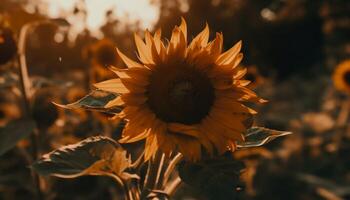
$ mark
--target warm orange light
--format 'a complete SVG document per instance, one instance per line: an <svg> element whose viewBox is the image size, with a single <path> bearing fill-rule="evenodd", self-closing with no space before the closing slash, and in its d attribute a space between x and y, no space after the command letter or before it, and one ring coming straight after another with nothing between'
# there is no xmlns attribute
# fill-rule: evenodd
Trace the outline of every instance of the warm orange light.
<svg viewBox="0 0 350 200"><path fill-rule="evenodd" d="M123 23L133 23L137 21L140 21L141 28L152 28L158 19L159 15L159 8L157 5L151 4L149 0L85 0L85 8L87 12L86 25L90 30L94 31L98 30L99 27L104 24L106 11L112 10L116 16ZM80 1L76 0L41 0L46 4L45 9L48 15L52 17L59 17L63 16L67 18L71 23L77 26L80 26L79 29L83 28L84 24L83 19L77 19L73 16L69 16L69 14Z"/></svg>

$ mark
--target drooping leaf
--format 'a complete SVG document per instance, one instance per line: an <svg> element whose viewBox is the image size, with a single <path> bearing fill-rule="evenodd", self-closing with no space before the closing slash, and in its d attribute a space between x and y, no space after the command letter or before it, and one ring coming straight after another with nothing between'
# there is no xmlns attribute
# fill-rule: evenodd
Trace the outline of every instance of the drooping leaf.
<svg viewBox="0 0 350 200"><path fill-rule="evenodd" d="M261 146L265 144L278 137L284 136L292 134L291 132L281 131L280 131L269 129L262 127L253 127L249 129L248 129L246 133L245 134L245 141L243 142L239 142L237 143L237 147L239 148L256 147Z"/></svg>
<svg viewBox="0 0 350 200"><path fill-rule="evenodd" d="M16 145L19 140L23 139L31 134L31 132L35 129L36 125L34 120L30 119L21 119L13 121L9 123L4 127L0 129L0 156L5 153Z"/></svg>
<svg viewBox="0 0 350 200"><path fill-rule="evenodd" d="M127 177L127 173L123 172L130 166L131 160L126 156L126 152L115 140L102 136L97 136L93 137L90 137L78 143L70 145L64 146L45 155L39 160L32 165L33 169L38 173L45 176L54 176L64 178L73 178L85 175L105 175L113 177Z"/></svg>
<svg viewBox="0 0 350 200"><path fill-rule="evenodd" d="M108 104L107 103L113 100L119 96L117 94L99 90L94 90L92 92L76 102L65 105L55 104L58 106L69 109L75 109L80 108L88 110L92 110L112 114L118 113L121 111L121 107L115 106L117 107L107 108L104 107Z"/></svg>

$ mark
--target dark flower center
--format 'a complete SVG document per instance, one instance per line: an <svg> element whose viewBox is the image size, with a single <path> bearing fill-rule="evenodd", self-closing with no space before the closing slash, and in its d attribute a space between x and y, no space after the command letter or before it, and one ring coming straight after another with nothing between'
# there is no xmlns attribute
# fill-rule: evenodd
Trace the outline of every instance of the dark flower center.
<svg viewBox="0 0 350 200"><path fill-rule="evenodd" d="M214 100L214 89L209 78L207 77L205 73L185 63L180 63L176 64L172 64L167 66L158 66L150 78L150 83L147 90L148 102L147 102L150 108L156 115L160 119L166 122L176 122L190 125L191 124L199 123L209 112Z"/></svg>
<svg viewBox="0 0 350 200"><path fill-rule="evenodd" d="M350 85L350 71L348 71L344 73L343 77L345 82L349 85Z"/></svg>
<svg viewBox="0 0 350 200"><path fill-rule="evenodd" d="M96 52L96 56L95 54L98 63L104 66L116 65L115 64L117 60L117 56L115 50L113 46L101 46Z"/></svg>

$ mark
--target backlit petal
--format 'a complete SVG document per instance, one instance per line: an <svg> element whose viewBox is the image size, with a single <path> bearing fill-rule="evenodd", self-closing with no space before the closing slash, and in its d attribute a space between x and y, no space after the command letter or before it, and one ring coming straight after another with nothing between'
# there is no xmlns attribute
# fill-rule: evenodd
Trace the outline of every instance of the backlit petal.
<svg viewBox="0 0 350 200"><path fill-rule="evenodd" d="M237 55L240 51L241 49L242 43L240 40L239 42L232 47L232 48L220 55L216 61L216 64L221 65L225 65L231 62Z"/></svg>

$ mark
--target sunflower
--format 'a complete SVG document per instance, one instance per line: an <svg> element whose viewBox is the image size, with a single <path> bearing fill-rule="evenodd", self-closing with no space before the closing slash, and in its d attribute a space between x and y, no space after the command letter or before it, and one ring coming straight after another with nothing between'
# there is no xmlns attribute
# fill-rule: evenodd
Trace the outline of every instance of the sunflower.
<svg viewBox="0 0 350 200"><path fill-rule="evenodd" d="M110 40L106 38L103 39L99 41L98 41L91 46L90 49L92 56L92 60L91 77L91 81L94 83L110 78L112 78L110 72L107 67L113 65L113 66L118 65L119 61L117 54L115 51L115 47L114 43Z"/></svg>
<svg viewBox="0 0 350 200"><path fill-rule="evenodd" d="M157 30L153 37L149 31L145 30L145 42L135 33L135 41L138 52L139 62L130 59L117 49L119 55L128 68L124 69L111 67L111 69L119 78L105 81L95 84L96 88L107 91L122 94L118 98L108 103L106 107L120 106L124 107L118 117L125 119L127 123L122 134L121 143L128 143L146 139L145 148L145 160L149 159L159 150L169 156L176 151L182 153L185 159L194 161L199 160L204 149L209 156L217 153L221 154L230 149L234 151L237 141L244 141L243 132L252 125L252 116L257 113L241 103L246 102L262 103L266 102L244 86L250 82L242 79L247 70L237 68L243 56L240 52L242 42L239 42L226 52L222 53L223 43L223 33L217 33L214 41L208 42L209 34L208 24L187 46L187 25L183 18L181 25L174 28L169 42L165 45L161 39L161 30Z"/></svg>
<svg viewBox="0 0 350 200"><path fill-rule="evenodd" d="M336 88L337 89L340 91L347 92L345 93L350 93L350 59L349 59L340 63L336 68L333 75L333 81Z"/></svg>
<svg viewBox="0 0 350 200"><path fill-rule="evenodd" d="M106 67L111 65L115 65L118 63L118 59L117 55L115 51L115 47L114 42L106 38L103 39L98 41L91 46L92 53L93 57L93 62L94 62L99 65Z"/></svg>

